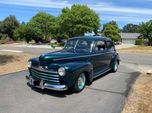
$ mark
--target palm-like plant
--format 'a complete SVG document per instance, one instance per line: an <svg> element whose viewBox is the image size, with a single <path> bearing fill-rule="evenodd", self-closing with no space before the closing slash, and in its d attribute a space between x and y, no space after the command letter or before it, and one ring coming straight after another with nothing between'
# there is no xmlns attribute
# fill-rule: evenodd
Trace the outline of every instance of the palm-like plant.
<svg viewBox="0 0 152 113"><path fill-rule="evenodd" d="M139 25L139 32L141 33L141 37L144 38L148 39L148 44L151 45L152 45L152 20L149 21L144 23L144 22Z"/></svg>

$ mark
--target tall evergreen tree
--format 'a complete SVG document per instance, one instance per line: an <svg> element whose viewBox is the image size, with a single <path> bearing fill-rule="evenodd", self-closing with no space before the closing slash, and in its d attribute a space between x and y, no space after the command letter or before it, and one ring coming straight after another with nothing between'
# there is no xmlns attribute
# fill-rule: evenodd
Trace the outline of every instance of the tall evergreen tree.
<svg viewBox="0 0 152 113"><path fill-rule="evenodd" d="M3 34L7 34L9 37L10 38L14 40L13 34L15 29L19 27L19 25L20 25L18 20L17 20L15 16L11 15L7 17L6 17L2 23L2 28L1 29Z"/></svg>

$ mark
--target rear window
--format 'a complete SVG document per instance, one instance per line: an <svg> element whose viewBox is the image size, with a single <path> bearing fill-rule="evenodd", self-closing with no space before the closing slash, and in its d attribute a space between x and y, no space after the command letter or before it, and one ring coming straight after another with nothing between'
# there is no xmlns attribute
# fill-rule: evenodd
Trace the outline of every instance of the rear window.
<svg viewBox="0 0 152 113"><path fill-rule="evenodd" d="M100 40L96 41L96 42L94 50L96 52L100 52L104 50L105 50L106 46L104 41Z"/></svg>

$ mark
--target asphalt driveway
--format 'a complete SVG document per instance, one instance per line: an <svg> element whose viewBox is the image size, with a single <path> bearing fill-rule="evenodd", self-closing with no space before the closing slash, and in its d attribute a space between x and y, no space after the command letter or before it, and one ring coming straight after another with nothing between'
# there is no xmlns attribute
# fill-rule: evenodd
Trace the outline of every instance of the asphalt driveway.
<svg viewBox="0 0 152 113"><path fill-rule="evenodd" d="M131 85L136 77L140 74L137 72L124 65L126 64L121 64L119 69L118 72L114 73L108 73L97 79L94 82L91 86L87 86L83 92L76 94L69 91L61 92L46 90L43 91L38 89L33 89L28 86L25 77L25 75L29 73L26 71L10 74L3 76L0 77L0 113L54 113L120 113L122 109L129 90Z"/></svg>

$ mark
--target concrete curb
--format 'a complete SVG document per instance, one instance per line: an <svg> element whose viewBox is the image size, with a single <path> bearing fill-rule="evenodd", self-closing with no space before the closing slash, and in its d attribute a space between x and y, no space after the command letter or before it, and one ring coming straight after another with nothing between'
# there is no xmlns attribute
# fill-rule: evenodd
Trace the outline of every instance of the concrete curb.
<svg viewBox="0 0 152 113"><path fill-rule="evenodd" d="M49 49L53 49L55 48L53 48L49 45L14 45L14 47L21 47L34 48L40 48ZM62 47L56 47L55 49L62 49Z"/></svg>

